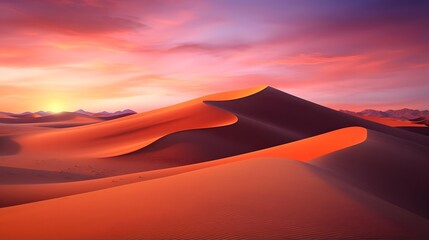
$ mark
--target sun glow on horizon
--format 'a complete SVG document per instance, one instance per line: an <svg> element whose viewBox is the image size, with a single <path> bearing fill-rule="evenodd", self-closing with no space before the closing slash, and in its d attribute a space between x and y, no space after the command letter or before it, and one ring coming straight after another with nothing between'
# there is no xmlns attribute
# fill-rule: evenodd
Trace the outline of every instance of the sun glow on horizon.
<svg viewBox="0 0 429 240"><path fill-rule="evenodd" d="M47 111L57 113L62 112L66 110L65 104L60 100L56 99L52 99L48 101L44 110L45 111Z"/></svg>

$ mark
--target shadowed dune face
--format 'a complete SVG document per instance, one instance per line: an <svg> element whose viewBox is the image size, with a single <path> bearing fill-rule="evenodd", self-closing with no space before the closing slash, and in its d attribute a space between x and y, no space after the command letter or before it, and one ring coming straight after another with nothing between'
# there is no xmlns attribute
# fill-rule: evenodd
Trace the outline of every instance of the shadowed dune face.
<svg viewBox="0 0 429 240"><path fill-rule="evenodd" d="M368 136L368 140L361 144L329 154L313 161L311 163L334 173L361 188L379 197L399 206L429 219L429 181L429 163L428 159L429 153L429 147L424 146L374 131L369 131Z"/></svg>
<svg viewBox="0 0 429 240"><path fill-rule="evenodd" d="M19 144L13 140L9 137L5 136L0 136L0 156L11 155L18 154L21 148L20 144Z"/></svg>
<svg viewBox="0 0 429 240"><path fill-rule="evenodd" d="M136 152L111 159L117 161L137 162L142 167L149 168L141 170L150 170L165 167L172 167L222 158L224 156L234 156L236 152L252 154L252 157L285 157L299 160L306 161L333 151L365 141L366 137L366 129L358 127L352 127L341 129L305 139L276 147L271 147L270 144L276 145L275 140L281 141L281 137L275 138L276 135L260 135L259 138L255 139L252 131L246 131L246 129L256 130L258 125L253 125L241 124L242 129L244 136L236 134L234 138L230 138L222 137L222 133L228 136L226 131L222 131L222 128L196 130L173 134L150 145ZM208 132L215 132L220 135L213 135L209 137ZM260 149L262 145L266 149L260 150L253 153L254 149ZM186 142L192 138L198 139L198 141ZM171 142L163 141L168 138ZM180 138L180 136L186 136L186 138ZM160 165L153 164L154 161ZM283 151L283 146L287 149Z"/></svg>
<svg viewBox="0 0 429 240"><path fill-rule="evenodd" d="M111 120L124 117L132 115L134 115L134 113L126 113L124 114L115 115L107 116L98 116L97 118L104 120Z"/></svg>
<svg viewBox="0 0 429 240"><path fill-rule="evenodd" d="M1 189L4 185L8 185L10 184L16 186L16 184L30 184L53 183L62 182L79 181L83 180L90 179L90 177L83 175L69 173L63 172L51 171L47 171L31 169L16 168L6 167L0 167L0 181L2 185L0 187ZM9 191L4 193L8 195L14 195Z"/></svg>
<svg viewBox="0 0 429 240"><path fill-rule="evenodd" d="M398 127L401 129L413 132L414 133L420 134L422 135L429 136L429 127Z"/></svg>
<svg viewBox="0 0 429 240"><path fill-rule="evenodd" d="M311 166L291 160L264 158L237 162L151 181L127 185L120 187L41 202L0 209L0 236L6 239L10 238L57 239L59 235L72 239L119 239L123 238L158 239L213 239L217 238L240 239L244 238L257 239L326 239L331 238L346 239L399 238L421 238L428 235L429 226L427 221L339 181L325 172ZM77 226L92 226L90 228ZM336 186L331 186L334 181Z"/></svg>
<svg viewBox="0 0 429 240"><path fill-rule="evenodd" d="M257 120L264 123L281 128L285 128L300 133L302 137L307 137L329 131L345 127L354 126L359 126L378 131L420 143L426 145L428 144L427 138L404 131L397 130L383 125L368 121L339 112L296 97L270 87L269 87L249 97L230 101L224 101L214 102L206 101L208 104L236 114L240 117L241 116Z"/></svg>

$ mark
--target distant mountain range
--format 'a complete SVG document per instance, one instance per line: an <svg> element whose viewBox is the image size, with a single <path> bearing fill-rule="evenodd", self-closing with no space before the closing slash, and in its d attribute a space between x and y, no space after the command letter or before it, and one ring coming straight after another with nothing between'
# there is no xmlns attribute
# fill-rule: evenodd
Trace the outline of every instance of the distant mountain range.
<svg viewBox="0 0 429 240"><path fill-rule="evenodd" d="M98 115L103 116L108 115L112 115L135 114L136 112L130 109L121 110L113 112L101 111L103 112L91 112L83 110L84 109L80 109L76 111L73 112L91 116ZM46 116L56 114L61 114L59 113L55 113L48 111L39 111L35 112L26 112L18 113L4 112L0 112L2 114L18 117L29 116L33 115L40 116ZM65 112L60 112L63 113Z"/></svg>
<svg viewBox="0 0 429 240"><path fill-rule="evenodd" d="M99 118L103 120L109 120L113 119L130 115L135 114L136 112L130 109L127 109L114 112L109 112L105 111L94 113L86 111L82 109L80 109L74 112L94 117Z"/></svg>
<svg viewBox="0 0 429 240"><path fill-rule="evenodd" d="M94 116L113 116L124 115L124 114L128 115L135 114L136 112L130 109L127 109L114 112L110 112L104 111L95 113L86 111L82 109L78 109L80 110L74 111L77 113Z"/></svg>
<svg viewBox="0 0 429 240"><path fill-rule="evenodd" d="M422 110L424 111L419 110L404 108L405 109L393 110L381 111L372 109L368 109L358 112L354 112L346 110L340 110L341 112L363 116L376 117L387 118L391 118L405 120L411 120L421 118L428 118L429 116L429 110Z"/></svg>
<svg viewBox="0 0 429 240"><path fill-rule="evenodd" d="M16 122L28 122L33 119L42 118L53 116L76 114L89 117L94 119L105 120L109 120L126 116L136 114L136 112L130 109L121 110L113 112L101 111L103 112L91 112L81 109L73 112L69 112L55 113L47 111L27 112L20 113L0 112L0 122L9 123ZM426 124L429 120L429 110L420 110L405 108L401 109L383 111L371 109L362 110L364 111L355 112L347 110L338 110L341 112L353 115L368 117L385 118L397 119L404 121L411 121L415 123L419 123Z"/></svg>
<svg viewBox="0 0 429 240"><path fill-rule="evenodd" d="M0 112L0 123L27 123L48 122L52 122L70 120L78 117L83 118L92 122L97 121L109 120L127 116L137 113L133 110L127 109L114 112L108 112L106 111L93 113L82 109L72 112L65 112L55 113L47 111L27 112L20 113Z"/></svg>

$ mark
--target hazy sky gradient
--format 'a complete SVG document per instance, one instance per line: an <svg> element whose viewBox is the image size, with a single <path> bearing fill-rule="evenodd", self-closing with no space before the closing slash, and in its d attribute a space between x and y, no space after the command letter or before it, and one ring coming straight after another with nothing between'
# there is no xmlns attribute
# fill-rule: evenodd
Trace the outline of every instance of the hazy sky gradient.
<svg viewBox="0 0 429 240"><path fill-rule="evenodd" d="M113 110L128 108L142 111L172 104L210 93L263 85L269 85L306 99L334 108L357 110L368 108L386 109L406 107L429 110L429 1L338 1L236 0L191 1L183 0L112 1L106 0L44 0L36 1L0 0L0 111L22 112L59 108L70 111L82 108L92 111Z"/></svg>

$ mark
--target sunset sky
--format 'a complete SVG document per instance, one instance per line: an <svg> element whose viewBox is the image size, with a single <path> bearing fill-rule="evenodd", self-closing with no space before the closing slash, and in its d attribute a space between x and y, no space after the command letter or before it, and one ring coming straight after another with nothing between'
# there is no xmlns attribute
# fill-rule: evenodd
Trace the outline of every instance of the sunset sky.
<svg viewBox="0 0 429 240"><path fill-rule="evenodd" d="M143 111L176 103L212 93L261 85L270 85L297 96L337 109L361 110L367 108L385 109L406 107L429 110L429 1L351 1L225 0L199 1L175 0L133 0L129 1L89 0L0 0L0 111L18 112L44 110L61 110L72 111L82 108L90 111L115 110L128 108Z"/></svg>

